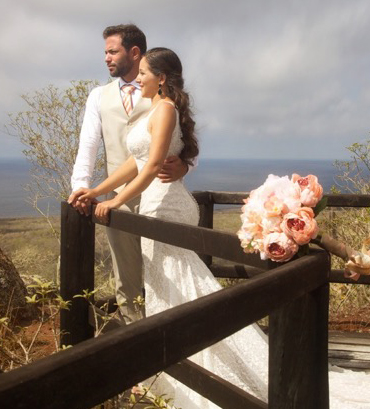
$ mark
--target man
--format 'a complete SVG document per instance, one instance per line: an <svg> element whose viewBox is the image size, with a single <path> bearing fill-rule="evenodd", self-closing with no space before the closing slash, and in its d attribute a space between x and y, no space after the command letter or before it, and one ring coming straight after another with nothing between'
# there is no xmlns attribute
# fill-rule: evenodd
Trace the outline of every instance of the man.
<svg viewBox="0 0 370 409"><path fill-rule="evenodd" d="M142 98L140 88L135 80L138 74L140 59L146 51L146 39L144 33L134 25L120 25L107 27L102 34L105 40L105 60L111 76L118 79L109 84L93 89L86 102L86 109L80 137L79 149L72 175L72 192L82 187L89 187L99 145L102 137L104 144L107 175L109 175L130 156L126 146L126 139L127 135L141 117L147 113L150 107L150 100ZM112 257L116 286L116 292L117 302L126 321L130 322L139 318L136 312L133 301L137 296L142 295L142 265L140 245L140 238L114 229L107 228L107 234ZM171 182L184 176L189 168L177 157L169 157L158 177L164 182ZM139 197L121 206L121 210L137 211L139 203ZM89 206L83 203L77 203L77 207L81 214L89 214ZM113 194L119 193L119 187Z"/></svg>

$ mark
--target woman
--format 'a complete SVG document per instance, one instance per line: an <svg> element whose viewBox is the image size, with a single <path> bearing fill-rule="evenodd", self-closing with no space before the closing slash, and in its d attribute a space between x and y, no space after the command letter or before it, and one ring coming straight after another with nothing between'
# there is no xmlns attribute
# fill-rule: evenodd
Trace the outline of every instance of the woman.
<svg viewBox="0 0 370 409"><path fill-rule="evenodd" d="M151 98L152 106L149 114L138 123L128 136L127 143L132 155L115 173L94 189L81 189L70 196L69 202L73 205L75 201L91 199L111 191L119 186L131 182L113 199L97 204L95 215L105 221L110 210L141 194L140 214L194 225L198 225L198 211L197 204L180 181L162 184L156 176L161 169L167 156L176 155L191 166L193 158L199 153L197 143L194 133L194 124L189 107L189 99L183 88L182 67L180 61L175 53L165 48L156 48L147 52L141 61L137 81L141 87L143 97ZM142 238L142 247L146 296L146 312L148 316L221 289L220 285L205 265L194 252ZM266 339L255 324L190 357L193 361L267 402L267 384L268 350ZM196 408L202 409L218 407L167 375L161 374L155 393L164 394L174 398L174 405L186 409ZM345 389L346 379L340 374L335 380L337 392L341 392ZM332 408L337 402L341 407L342 397L337 400L332 400ZM363 402L358 405L345 407L364 407Z"/></svg>

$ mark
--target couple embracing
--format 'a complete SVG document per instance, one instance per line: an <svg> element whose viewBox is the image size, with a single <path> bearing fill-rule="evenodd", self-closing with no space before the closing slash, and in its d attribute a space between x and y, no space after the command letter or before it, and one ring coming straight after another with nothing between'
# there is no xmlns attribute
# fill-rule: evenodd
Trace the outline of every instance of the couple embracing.
<svg viewBox="0 0 370 409"><path fill-rule="evenodd" d="M111 75L117 79L107 85L95 88L91 93L87 101L78 154L72 176L72 193L68 202L84 215L89 213L90 204L96 202L95 197L107 194L108 200L98 203L95 215L105 221L111 209L121 209L138 212L144 215L194 225L198 224L199 213L197 203L182 183L182 179L196 164L198 149L188 95L185 91L181 62L174 52L165 48L146 49L146 38L142 31L132 24L106 27L103 33L105 41L105 60ZM202 261L193 252L144 238L139 238L117 230L106 228L111 250L116 283L116 296L124 319L129 321L137 319L133 301L145 289L145 314L149 316L221 289L220 285ZM267 350L265 338L255 326L250 326L228 338L194 355L191 360L262 399L267 401ZM217 408L213 404L163 373L157 385L157 392L174 398L174 405L184 408ZM102 137L104 142L108 178L94 188L89 188L97 151Z"/></svg>

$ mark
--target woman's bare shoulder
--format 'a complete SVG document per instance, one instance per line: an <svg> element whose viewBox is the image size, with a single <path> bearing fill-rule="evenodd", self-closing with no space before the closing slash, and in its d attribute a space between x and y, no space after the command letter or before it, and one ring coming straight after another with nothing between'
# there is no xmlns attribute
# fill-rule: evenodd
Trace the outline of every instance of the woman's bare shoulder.
<svg viewBox="0 0 370 409"><path fill-rule="evenodd" d="M176 110L174 102L170 100L161 100L156 107L151 119L156 120L160 120L167 119L176 118Z"/></svg>

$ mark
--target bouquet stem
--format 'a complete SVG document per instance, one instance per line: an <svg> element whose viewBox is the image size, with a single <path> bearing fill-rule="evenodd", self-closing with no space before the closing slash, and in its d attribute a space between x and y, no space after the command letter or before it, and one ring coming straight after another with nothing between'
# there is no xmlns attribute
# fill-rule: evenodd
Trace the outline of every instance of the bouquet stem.
<svg viewBox="0 0 370 409"><path fill-rule="evenodd" d="M311 239L311 243L315 244L332 254L338 256L346 262L350 259L351 256L356 255L357 251L333 238L326 233L320 234L320 232L315 239Z"/></svg>
<svg viewBox="0 0 370 409"><path fill-rule="evenodd" d="M341 258L345 261L345 277L350 278L357 281L360 275L370 275L370 254L366 249L364 244L361 252L355 250L351 248L351 247L340 242L325 233L318 235L315 239L311 239L311 243L315 244L326 250L332 254L337 256Z"/></svg>

